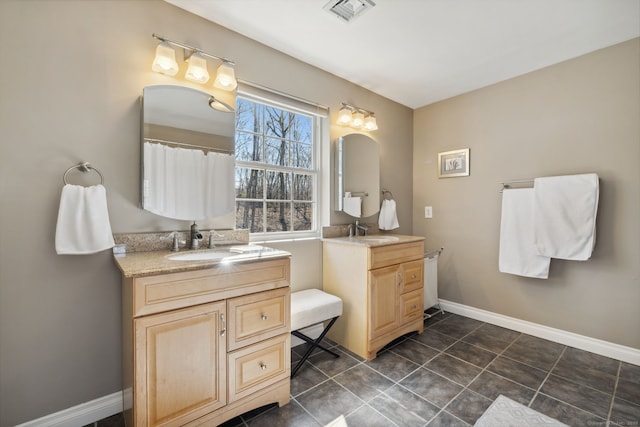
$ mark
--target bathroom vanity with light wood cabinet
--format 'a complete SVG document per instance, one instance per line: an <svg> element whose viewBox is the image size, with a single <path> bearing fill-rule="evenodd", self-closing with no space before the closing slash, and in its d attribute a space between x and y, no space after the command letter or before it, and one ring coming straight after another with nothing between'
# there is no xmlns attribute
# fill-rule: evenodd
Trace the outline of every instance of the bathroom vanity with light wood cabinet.
<svg viewBox="0 0 640 427"><path fill-rule="evenodd" d="M423 333L423 288L424 284L423 261L423 237L407 236L395 236L384 239L371 236L350 238L329 238L323 240L323 290L342 298L344 306L343 313L327 336L354 353L368 360L375 358L378 351L387 344L397 338L412 331Z"/></svg>
<svg viewBox="0 0 640 427"><path fill-rule="evenodd" d="M288 404L290 395L290 261L288 253L280 251L267 257L242 257L231 262L180 262L167 260L166 254L134 253L115 259L123 273L123 358L125 419L128 426L215 426L248 411L271 403ZM151 261L143 257L158 258Z"/></svg>

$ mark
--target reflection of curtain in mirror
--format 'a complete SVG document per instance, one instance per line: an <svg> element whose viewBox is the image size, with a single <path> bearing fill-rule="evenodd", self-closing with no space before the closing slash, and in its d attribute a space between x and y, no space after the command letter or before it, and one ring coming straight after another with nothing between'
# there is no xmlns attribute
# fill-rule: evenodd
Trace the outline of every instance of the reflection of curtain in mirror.
<svg viewBox="0 0 640 427"><path fill-rule="evenodd" d="M170 147L162 144L144 142L143 204L145 209L166 217L187 220L198 220L226 215L234 210L234 159L232 155L210 152L206 154L201 150Z"/></svg>

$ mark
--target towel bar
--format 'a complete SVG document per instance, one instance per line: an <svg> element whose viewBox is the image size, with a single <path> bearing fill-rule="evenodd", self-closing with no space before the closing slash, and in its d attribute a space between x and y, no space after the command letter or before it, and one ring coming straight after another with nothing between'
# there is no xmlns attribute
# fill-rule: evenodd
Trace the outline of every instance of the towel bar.
<svg viewBox="0 0 640 427"><path fill-rule="evenodd" d="M524 180L517 180L511 181L501 182L502 188L499 193L502 193L504 189L508 188L512 185L530 185L534 183L534 179L528 179Z"/></svg>
<svg viewBox="0 0 640 427"><path fill-rule="evenodd" d="M104 182L104 180L103 176L100 171L95 168L92 166L87 162L82 162L72 166L66 170L63 176L63 182L65 185L68 184L67 179L67 174L74 169L78 169L82 172L89 172L90 170L94 170L100 177L100 182L101 186Z"/></svg>

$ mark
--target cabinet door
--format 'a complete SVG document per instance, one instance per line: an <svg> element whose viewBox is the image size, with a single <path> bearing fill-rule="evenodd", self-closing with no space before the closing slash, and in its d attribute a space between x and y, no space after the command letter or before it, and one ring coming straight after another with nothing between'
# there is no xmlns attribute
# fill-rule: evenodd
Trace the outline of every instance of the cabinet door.
<svg viewBox="0 0 640 427"><path fill-rule="evenodd" d="M398 302L399 271L397 266L381 268L369 271L369 291L368 295L369 299L369 339L373 339L395 329L399 323L399 300Z"/></svg>
<svg viewBox="0 0 640 427"><path fill-rule="evenodd" d="M199 417L226 404L226 326L225 311L226 303L222 301L135 319L135 363L136 367L135 382L135 410L136 426L166 426L181 425Z"/></svg>

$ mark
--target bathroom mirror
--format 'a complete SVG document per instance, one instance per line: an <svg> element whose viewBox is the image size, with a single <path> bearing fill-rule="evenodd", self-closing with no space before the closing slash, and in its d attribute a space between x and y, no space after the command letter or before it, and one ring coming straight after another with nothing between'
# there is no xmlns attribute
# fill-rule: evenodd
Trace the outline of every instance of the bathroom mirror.
<svg viewBox="0 0 640 427"><path fill-rule="evenodd" d="M349 208L345 209L345 196L361 197L360 217L368 217L377 213L380 207L379 164L379 146L377 142L365 135L359 134L349 134L337 139L335 145L335 158L336 174L335 178L336 192L336 202L337 210L349 213L354 216Z"/></svg>
<svg viewBox="0 0 640 427"><path fill-rule="evenodd" d="M211 95L188 87L164 85L144 87L142 98L142 174L141 200L143 209L168 218L188 220L200 220L228 215L234 211L234 151L235 113L215 110L210 105Z"/></svg>

